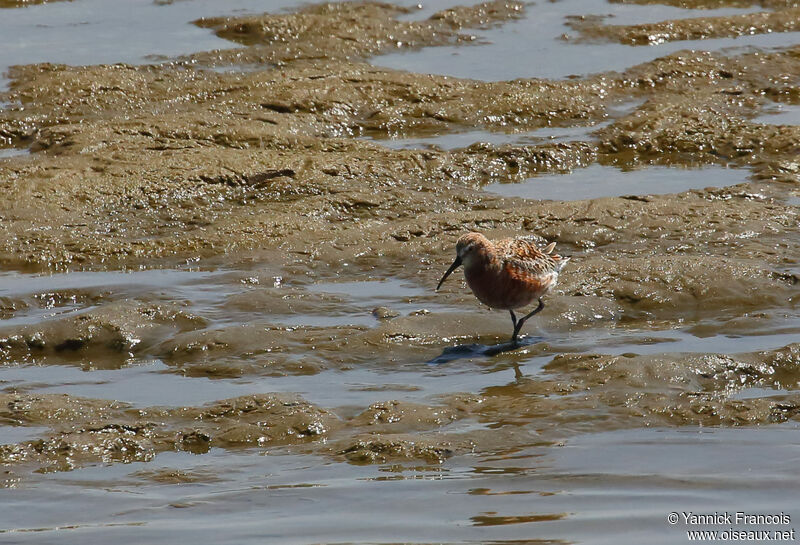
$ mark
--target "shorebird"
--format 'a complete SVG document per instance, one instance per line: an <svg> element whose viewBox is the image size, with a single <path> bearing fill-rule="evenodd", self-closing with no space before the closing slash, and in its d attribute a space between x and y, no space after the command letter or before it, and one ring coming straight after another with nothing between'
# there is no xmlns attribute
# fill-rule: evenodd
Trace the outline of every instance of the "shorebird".
<svg viewBox="0 0 800 545"><path fill-rule="evenodd" d="M452 272L462 265L467 283L477 298L491 308L509 310L514 328L511 341L516 343L519 332L526 320L542 310L545 306L541 298L556 284L559 272L570 259L552 253L556 243L552 242L543 249L538 248L530 237L507 238L492 242L480 233L470 232L458 238L456 249L457 256L438 284L437 291ZM513 310L527 306L538 299L538 305L535 309L518 320Z"/></svg>

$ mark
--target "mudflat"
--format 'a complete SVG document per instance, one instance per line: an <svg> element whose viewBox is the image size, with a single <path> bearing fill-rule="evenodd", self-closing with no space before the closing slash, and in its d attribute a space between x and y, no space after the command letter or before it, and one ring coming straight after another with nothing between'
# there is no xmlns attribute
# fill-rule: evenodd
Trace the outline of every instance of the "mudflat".
<svg viewBox="0 0 800 545"><path fill-rule="evenodd" d="M306 475L332 482L380 472L399 481L463 471L470 498L483 499L508 486L509 460L533 472L539 456L555 460L579 484L586 468L559 457L559 448L600 437L600 450L650 441L650 428L663 429L680 453L706 448L674 434L711 427L727 442L783 429L796 445L800 355L798 187L800 180L800 125L768 122L771 107L800 108L800 45L792 38L782 48L686 49L627 67L561 79L526 78L486 81L379 67L382 54L455 46L466 57L483 47L481 37L521 24L547 6L497 1L446 9L417 19L412 8L377 2L306 5L284 12L204 17L193 22L237 46L144 63L78 66L44 63L9 67L9 86L0 100L0 184L0 430L17 439L0 441L4 485L37 504L36 487L65 472L103 471L133 463L120 486L150 494L153 486L199 484L224 492L243 483L205 465L204 458L252 477L268 473L252 455L279 455L292 482L264 486L292 487L309 484L293 464L315 465ZM507 314L482 309L457 281L435 295L436 282L452 260L456 238L470 229L493 238L527 233L554 242L571 260L521 349L493 356L486 351L508 335ZM686 18L626 25L584 12L565 20L563 45L652 47L669 42L800 31L798 9L792 2L715 2L668 3L686 10ZM497 540L528 537L531 526L548 529L540 536L580 540L591 533L567 502L546 503L569 487L556 470L540 482L528 475L524 513L507 515L454 500L473 528L504 528ZM635 173L642 184L630 195L539 200L534 182L598 167ZM746 174L746 179L662 195L647 173L657 168L670 168L676 177L703 168ZM112 532L111 525L148 524L141 505L130 516L101 511L99 527L80 514L50 515L87 531ZM532 182L530 198L503 197L486 186ZM16 532L48 524L20 511L0 527ZM445 521L404 534L409 540L434 539L452 527ZM474 131L475 142L453 148L424 142ZM704 15L698 9L742 8L742 14ZM356 523L345 523L339 537L357 541ZM634 471L609 480L623 490ZM710 487L723 499L729 489L721 481ZM694 490L669 482L679 496ZM455 540L486 539L468 531ZM504 467L486 484L492 464ZM661 505L641 517L660 517ZM721 461L733 473L738 463Z"/></svg>

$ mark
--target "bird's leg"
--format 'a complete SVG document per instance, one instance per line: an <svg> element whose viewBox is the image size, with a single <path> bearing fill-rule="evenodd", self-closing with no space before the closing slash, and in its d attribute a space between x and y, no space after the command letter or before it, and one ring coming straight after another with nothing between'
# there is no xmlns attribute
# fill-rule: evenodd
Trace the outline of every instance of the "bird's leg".
<svg viewBox="0 0 800 545"><path fill-rule="evenodd" d="M518 334L523 325L526 320L541 311L545 307L543 302L540 298L537 308L515 322L514 326L514 330L511 341L516 343ZM512 314L513 317L513 311Z"/></svg>
<svg viewBox="0 0 800 545"><path fill-rule="evenodd" d="M513 310L509 310L512 319L513 327L513 334L511 340L512 343L516 343L516 341L518 330L518 321L516 316Z"/></svg>
<svg viewBox="0 0 800 545"><path fill-rule="evenodd" d="M543 309L545 305L541 299L539 299L537 308L518 320L517 325L518 328L521 328L523 323L528 319L539 312Z"/></svg>

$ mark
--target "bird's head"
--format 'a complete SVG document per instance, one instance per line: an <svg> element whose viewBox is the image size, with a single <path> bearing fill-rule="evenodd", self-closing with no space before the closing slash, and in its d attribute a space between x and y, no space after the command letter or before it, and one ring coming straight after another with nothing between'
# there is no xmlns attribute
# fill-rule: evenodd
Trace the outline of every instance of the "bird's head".
<svg viewBox="0 0 800 545"><path fill-rule="evenodd" d="M465 267L469 267L485 250L489 242L484 235L475 232L471 232L461 236L458 240L456 246L457 257L441 279L436 289L438 291L443 283L450 274L463 264Z"/></svg>

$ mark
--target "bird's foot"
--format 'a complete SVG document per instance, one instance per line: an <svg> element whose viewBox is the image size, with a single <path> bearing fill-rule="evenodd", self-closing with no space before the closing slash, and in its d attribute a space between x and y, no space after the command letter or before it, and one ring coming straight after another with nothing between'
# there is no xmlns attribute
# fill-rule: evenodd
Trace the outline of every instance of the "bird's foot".
<svg viewBox="0 0 800 545"><path fill-rule="evenodd" d="M486 347L483 353L485 355L491 357L507 352L515 350L520 346L515 342L506 342L495 345Z"/></svg>

